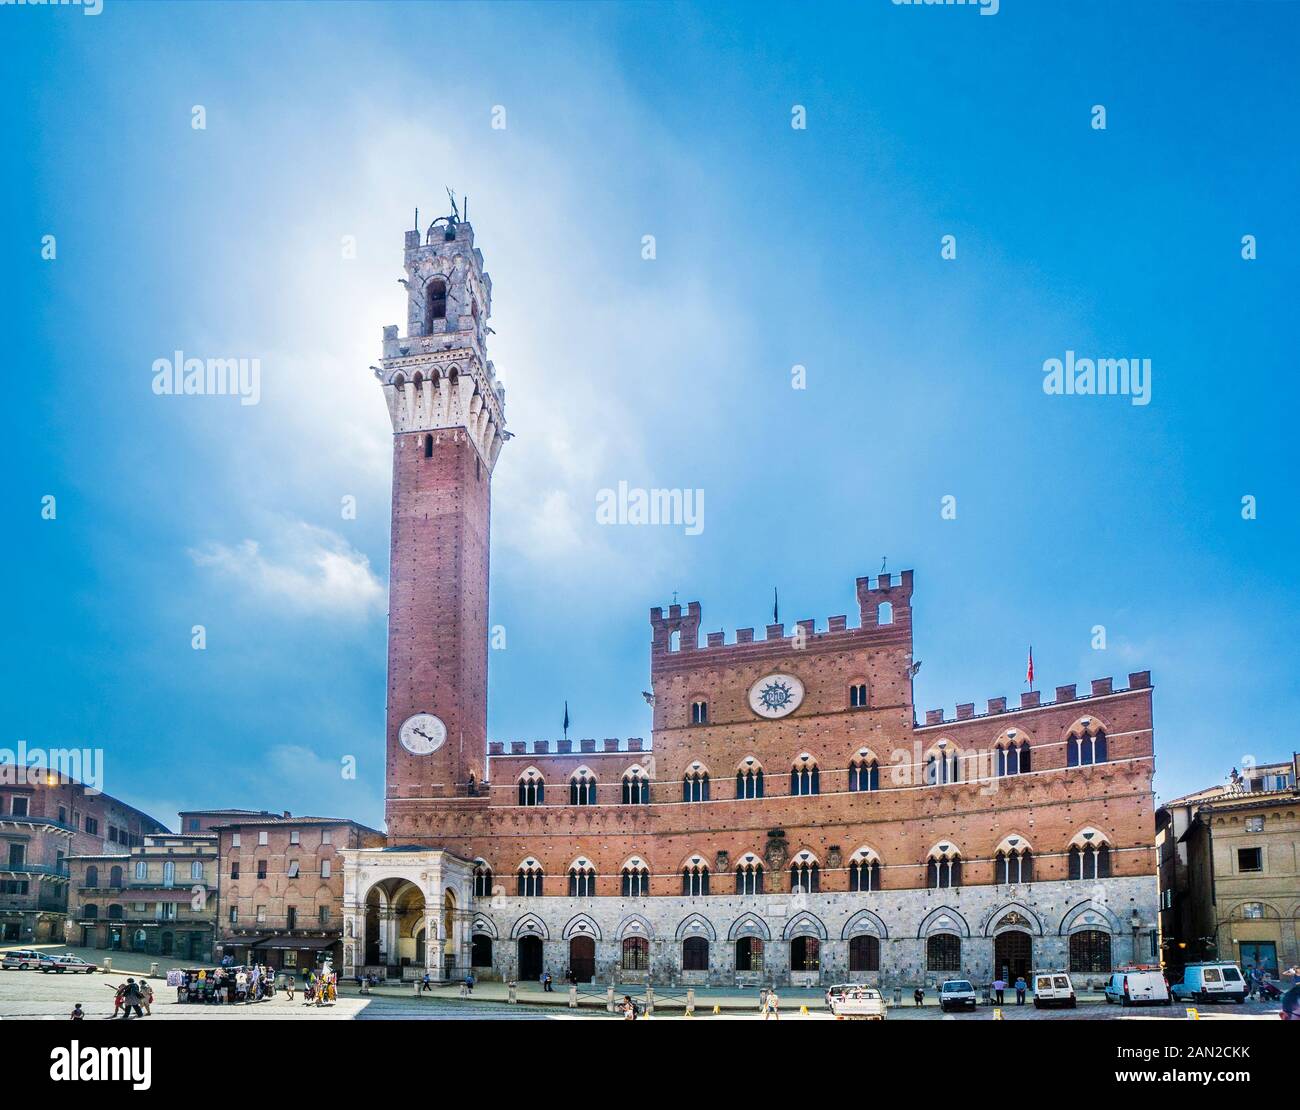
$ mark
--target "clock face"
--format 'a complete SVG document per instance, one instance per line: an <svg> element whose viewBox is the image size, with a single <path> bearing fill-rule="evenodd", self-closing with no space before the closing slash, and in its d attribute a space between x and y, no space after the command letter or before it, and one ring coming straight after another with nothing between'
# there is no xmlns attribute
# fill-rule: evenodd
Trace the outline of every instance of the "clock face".
<svg viewBox="0 0 1300 1110"><path fill-rule="evenodd" d="M401 742L406 749L414 754L421 755L430 754L442 746L446 739L447 732L445 724L435 715L428 713L417 713L406 720L401 727L399 734Z"/></svg>
<svg viewBox="0 0 1300 1110"><path fill-rule="evenodd" d="M786 674L772 674L758 680L751 688L749 694L749 706L760 717L775 719L783 717L791 713L801 704L804 694L804 684L796 677Z"/></svg>

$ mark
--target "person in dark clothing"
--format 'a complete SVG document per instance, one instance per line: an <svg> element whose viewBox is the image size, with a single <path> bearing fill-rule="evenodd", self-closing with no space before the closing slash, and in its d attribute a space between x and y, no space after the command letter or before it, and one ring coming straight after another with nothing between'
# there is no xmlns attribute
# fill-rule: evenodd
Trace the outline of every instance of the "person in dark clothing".
<svg viewBox="0 0 1300 1110"><path fill-rule="evenodd" d="M134 1016L138 1018L143 1017L142 1006L143 997L140 987L133 978L128 978L123 1001L123 1019L129 1020L134 1010Z"/></svg>

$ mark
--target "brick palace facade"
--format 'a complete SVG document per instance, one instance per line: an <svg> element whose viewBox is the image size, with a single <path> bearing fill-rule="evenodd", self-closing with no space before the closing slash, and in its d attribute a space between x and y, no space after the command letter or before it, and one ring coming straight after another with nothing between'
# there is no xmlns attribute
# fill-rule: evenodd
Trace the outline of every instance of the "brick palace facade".
<svg viewBox="0 0 1300 1110"><path fill-rule="evenodd" d="M503 443L505 393L484 350L492 289L469 225L450 218L406 237L407 335L386 327L380 379L394 429L386 812L388 845L339 852L345 858L343 970L511 978L572 974L581 981L808 984L852 980L904 985L1066 967L1083 982L1127 961L1154 962L1157 916L1150 673L1130 673L1126 689L1096 678L1085 693L1064 685L1045 703L1035 691L1009 707L1004 697L916 718L913 705L913 573L857 580L855 615L736 632L700 634L700 604L651 609L652 739L488 743L486 735L488 562L491 476Z"/></svg>

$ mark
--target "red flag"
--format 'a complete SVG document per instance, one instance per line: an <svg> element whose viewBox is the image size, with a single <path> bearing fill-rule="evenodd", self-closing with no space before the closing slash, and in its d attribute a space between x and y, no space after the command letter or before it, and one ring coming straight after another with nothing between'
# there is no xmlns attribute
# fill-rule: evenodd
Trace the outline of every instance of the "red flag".
<svg viewBox="0 0 1300 1110"><path fill-rule="evenodd" d="M1032 645L1029 649L1026 679L1031 691L1033 687L1034 677L1034 668L1032 650Z"/></svg>

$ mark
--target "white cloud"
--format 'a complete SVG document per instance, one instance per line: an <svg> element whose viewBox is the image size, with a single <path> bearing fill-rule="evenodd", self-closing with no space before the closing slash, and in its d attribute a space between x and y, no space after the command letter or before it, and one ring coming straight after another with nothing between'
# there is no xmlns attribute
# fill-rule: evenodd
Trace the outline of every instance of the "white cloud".
<svg viewBox="0 0 1300 1110"><path fill-rule="evenodd" d="M212 572L218 578L233 584L250 600L300 614L360 619L383 610L385 590L364 554L355 550L337 533L299 521L277 522L265 544L256 539L245 539L233 546L213 541L189 552L196 565Z"/></svg>

